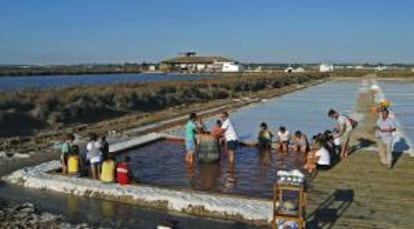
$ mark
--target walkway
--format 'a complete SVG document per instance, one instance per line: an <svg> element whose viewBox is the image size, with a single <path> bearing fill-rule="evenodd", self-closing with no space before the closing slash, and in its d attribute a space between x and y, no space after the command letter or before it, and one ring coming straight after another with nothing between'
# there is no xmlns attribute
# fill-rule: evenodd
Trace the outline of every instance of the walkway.
<svg viewBox="0 0 414 229"><path fill-rule="evenodd" d="M373 129L377 116L371 112L370 108L373 104L373 96L368 91L362 91L358 98L356 112L362 113L365 117L356 130L352 139L352 145L358 145L363 148L356 149L348 160L342 161L331 170L326 172L319 172L312 184L309 194L307 214L308 228L404 228L413 228L414 224L414 158L410 158L407 154L395 154L396 162L392 170L380 165L376 150L376 144Z"/></svg>

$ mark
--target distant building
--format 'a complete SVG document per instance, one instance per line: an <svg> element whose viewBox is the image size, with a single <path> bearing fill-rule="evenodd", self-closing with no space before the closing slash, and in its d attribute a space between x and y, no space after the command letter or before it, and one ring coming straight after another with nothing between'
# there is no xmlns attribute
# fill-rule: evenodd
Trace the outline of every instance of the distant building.
<svg viewBox="0 0 414 229"><path fill-rule="evenodd" d="M294 72L301 73L305 72L305 69L301 67L297 67L299 68L294 69Z"/></svg>
<svg viewBox="0 0 414 229"><path fill-rule="evenodd" d="M284 70L284 71L288 73L301 73L305 72L305 69L301 67L299 67L295 69L293 67L289 67Z"/></svg>
<svg viewBox="0 0 414 229"><path fill-rule="evenodd" d="M334 70L334 66L331 64L321 64L319 68L319 71L322 72L332 72Z"/></svg>
<svg viewBox="0 0 414 229"><path fill-rule="evenodd" d="M379 72L382 71L386 70L388 68L386 66L378 65L379 66L375 67L375 71Z"/></svg>
<svg viewBox="0 0 414 229"><path fill-rule="evenodd" d="M291 67L289 67L285 69L284 72L289 73L293 72L294 69Z"/></svg>
<svg viewBox="0 0 414 229"><path fill-rule="evenodd" d="M162 61L161 64L163 67L163 69L168 69L169 71L188 72L240 72L244 70L244 67L236 62L226 58L218 56L196 56L196 52L184 52L180 56Z"/></svg>
<svg viewBox="0 0 414 229"><path fill-rule="evenodd" d="M224 72L240 72L244 71L244 66L235 62L224 62L222 63L222 67L221 71Z"/></svg>
<svg viewBox="0 0 414 229"><path fill-rule="evenodd" d="M152 72L156 71L156 66L155 65L151 65L149 66L148 67L148 71Z"/></svg>

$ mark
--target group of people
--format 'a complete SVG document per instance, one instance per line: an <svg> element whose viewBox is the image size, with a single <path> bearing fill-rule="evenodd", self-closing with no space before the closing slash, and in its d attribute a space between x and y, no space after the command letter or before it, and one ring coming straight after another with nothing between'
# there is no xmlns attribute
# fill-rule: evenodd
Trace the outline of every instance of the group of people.
<svg viewBox="0 0 414 229"><path fill-rule="evenodd" d="M295 152L301 152L306 153L309 148L309 144L307 136L299 130L294 133L293 138L291 138L290 132L284 126L280 126L277 134L279 146L279 151L285 153L289 152L289 150L293 150ZM263 122L260 125L260 130L258 134L258 148L262 150L264 149L268 149L272 148L274 134L269 130L267 123ZM292 141L292 145L289 143Z"/></svg>
<svg viewBox="0 0 414 229"><path fill-rule="evenodd" d="M280 126L277 132L279 152L284 153L291 151L305 153L307 159L304 168L310 172L315 169L326 170L330 168L333 162L339 159L339 157L346 158L349 156L349 142L352 131L358 123L354 120L332 109L329 109L328 116L336 120L338 125L333 132L328 130L323 133L319 133L312 137L313 144L310 146L307 136L299 130L294 133L292 138L286 127ZM132 174L129 168L130 157L124 156L121 161L117 162L113 154L109 152L109 146L105 136L101 136L98 141L97 134L90 134L89 141L86 146L86 153L82 155L78 145L74 143L75 137L73 134L68 134L64 142L61 146L61 154L62 174L72 176L87 176L90 174L91 178L97 180L107 183L117 182L121 184L129 184L132 179ZM209 133L215 137L225 147L229 164L234 166L235 158L235 151L239 144L238 136L231 120L227 112L222 112L213 130L209 132L199 116L195 113L191 113L185 128L185 144L186 152L185 161L189 164L194 164L196 147L199 142L198 135L202 133ZM392 164L392 144L393 134L396 130L395 122L389 116L389 109L383 108L375 127L379 141L380 148L379 153L381 163L391 168ZM269 129L267 123L264 122L260 124L260 130L257 137L258 142L257 146L261 150L271 149L273 146L273 134Z"/></svg>
<svg viewBox="0 0 414 229"><path fill-rule="evenodd" d="M325 170L330 168L332 158L331 154L336 154L337 150L337 147L331 143L333 136L328 130L323 134L319 133L312 138L313 142L312 147L311 147L307 136L299 130L294 132L293 136L291 136L289 131L284 126L280 126L277 132L278 151L281 153L295 152L296 153L304 153L307 159L304 168L311 172L316 168ZM258 134L258 146L259 150L268 150L273 148L273 133L268 129L267 124L263 122L260 125L260 130Z"/></svg>
<svg viewBox="0 0 414 229"><path fill-rule="evenodd" d="M357 123L356 121L330 108L328 116L336 120L339 125L332 131L328 130L323 133L319 133L312 137L312 147L307 136L300 130L295 131L292 136L287 128L283 126L279 127L277 133L278 151L282 153L286 153L290 151L305 153L307 160L304 168L311 172L315 169L325 170L330 168L333 162L340 158L347 158L349 154L349 142L351 133ZM216 125L212 131L208 132L200 117L198 117L195 113L191 113L185 128L185 140L186 154L185 161L189 164L194 164L196 147L198 143L198 135L207 132L216 137L219 142L225 145L228 161L232 165L234 165L235 159L235 151L239 144L238 136L227 112L222 112L219 119L216 121ZM257 137L259 150L265 150L273 148L273 142L274 135L265 122L260 123L260 130Z"/></svg>
<svg viewBox="0 0 414 229"><path fill-rule="evenodd" d="M220 117L216 122L216 127L209 133L216 137L218 142L225 143L228 160L231 165L235 164L234 163L234 157L235 151L239 145L238 140L238 136L232 123L227 112L221 112ZM185 127L185 138L186 156L185 160L188 164L193 165L195 158L196 145L199 139L197 135L208 132L204 124L201 119L201 117L197 117L197 113L191 113Z"/></svg>
<svg viewBox="0 0 414 229"><path fill-rule="evenodd" d="M130 159L128 156L124 156L120 162L117 162L113 154L109 152L109 146L105 136L101 136L99 140L96 134L92 133L89 137L89 141L86 146L86 150L82 153L79 147L75 142L75 136L72 134L67 134L64 142L61 146L61 154L60 158L62 167L62 174L75 177L84 176L91 176L92 179L96 180L100 180L105 183L112 183L117 182L123 185L131 183L132 174L129 168L129 163Z"/></svg>

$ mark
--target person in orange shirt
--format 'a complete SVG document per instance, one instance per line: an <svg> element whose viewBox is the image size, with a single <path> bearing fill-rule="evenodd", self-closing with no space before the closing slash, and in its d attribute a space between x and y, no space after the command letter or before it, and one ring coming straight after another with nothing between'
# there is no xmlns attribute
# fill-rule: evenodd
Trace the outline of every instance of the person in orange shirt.
<svg viewBox="0 0 414 229"><path fill-rule="evenodd" d="M221 129L222 124L221 120L217 119L219 120L216 120L216 125L213 129L211 133L213 136L217 138L221 146L224 142L223 135L222 127Z"/></svg>

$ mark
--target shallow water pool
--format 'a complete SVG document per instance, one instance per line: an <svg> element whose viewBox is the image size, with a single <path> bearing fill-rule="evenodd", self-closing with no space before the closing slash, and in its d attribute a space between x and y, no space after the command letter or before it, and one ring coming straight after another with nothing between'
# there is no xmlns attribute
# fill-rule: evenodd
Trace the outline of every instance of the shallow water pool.
<svg viewBox="0 0 414 229"><path fill-rule="evenodd" d="M239 147L236 152L236 161L234 167L229 166L225 155L223 153L219 163L197 163L192 167L186 166L184 161L185 151L184 144L179 142L173 141L163 140L138 148L125 152L131 159L130 165L134 176L138 181L142 183L173 188L181 188L210 192L245 195L248 196L264 198L271 198L273 185L276 180L276 171L282 169L302 169L304 162L304 155L299 153L292 153L284 154L273 151L261 152L256 148L252 147Z"/></svg>

